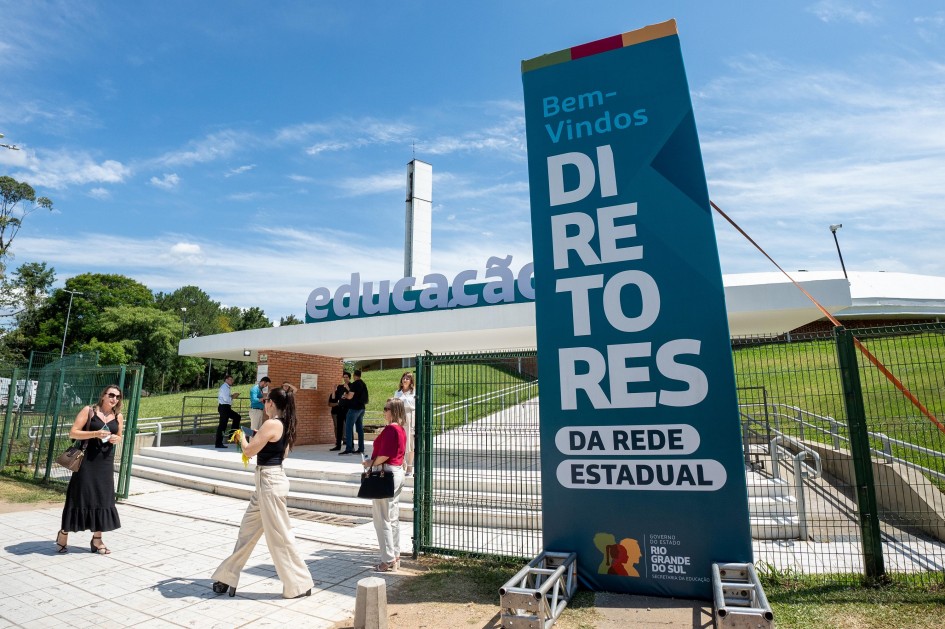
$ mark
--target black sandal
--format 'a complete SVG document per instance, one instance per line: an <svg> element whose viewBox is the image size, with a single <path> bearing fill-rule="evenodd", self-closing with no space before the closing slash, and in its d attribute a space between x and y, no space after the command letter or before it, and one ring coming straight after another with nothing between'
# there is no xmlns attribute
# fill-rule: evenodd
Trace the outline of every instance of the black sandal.
<svg viewBox="0 0 945 629"><path fill-rule="evenodd" d="M215 593L220 594L227 592L230 597L234 597L236 592L236 586L230 586L223 582L217 581L212 584L212 588Z"/></svg>
<svg viewBox="0 0 945 629"><path fill-rule="evenodd" d="M68 551L67 545L68 541L68 531L60 530L57 534L56 540L55 544L59 547L56 553L67 553ZM59 542L60 538L64 538L63 544Z"/></svg>
<svg viewBox="0 0 945 629"><path fill-rule="evenodd" d="M90 549L92 553L97 553L103 555L111 554L110 550L105 546L103 542L98 546L95 544L95 540L103 541L101 536L93 536L90 542Z"/></svg>

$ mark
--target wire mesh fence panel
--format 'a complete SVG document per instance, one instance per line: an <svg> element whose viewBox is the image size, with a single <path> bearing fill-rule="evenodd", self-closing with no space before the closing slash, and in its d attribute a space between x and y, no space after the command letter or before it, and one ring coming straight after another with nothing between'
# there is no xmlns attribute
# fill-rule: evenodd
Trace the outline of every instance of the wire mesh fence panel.
<svg viewBox="0 0 945 629"><path fill-rule="evenodd" d="M749 483L749 496L756 561L764 570L820 575L828 582L859 582L871 565L869 537L864 545L864 525L876 516L859 508L858 490L876 496L881 544L877 545L887 572L915 573L922 579L942 580L945 566L942 543L942 469L943 435L934 422L923 416L877 367L858 355L858 371L872 456L872 482L866 488L857 475L844 382L838 358L838 340L824 335L795 336L791 338L738 340L733 345ZM851 331L920 399L926 399L930 413L941 413L942 396L941 335L945 326L921 329L876 329Z"/></svg>
<svg viewBox="0 0 945 629"><path fill-rule="evenodd" d="M832 338L794 335L789 343L786 339L767 339L757 343L735 342L733 353L744 436L750 440L742 445L748 455L748 492L755 561L763 570L823 575L829 581L858 581L860 572L859 527L855 506L847 479L830 472L836 464L843 465L833 449L846 435L844 400L835 343Z"/></svg>
<svg viewBox="0 0 945 629"><path fill-rule="evenodd" d="M945 582L945 426L945 325L920 325L851 330L887 370L888 375L860 355L859 362L875 489L884 564L887 572L915 573Z"/></svg>
<svg viewBox="0 0 945 629"><path fill-rule="evenodd" d="M417 476L418 487L415 493L415 538L418 550L534 558L541 550L541 499L538 412L538 386L534 351L497 354L429 356L418 357Z"/></svg>
<svg viewBox="0 0 945 629"><path fill-rule="evenodd" d="M47 364L38 375L35 403L18 413L7 412L3 416L3 446L0 450L0 465L31 471L34 478L56 483L67 484L72 473L55 462L56 457L72 444L69 433L74 422L87 418L86 407L97 404L103 390L108 386L117 386L122 390L123 440L117 447L115 458L117 479L116 492L121 496L127 496L128 478L130 474L143 366L110 366L106 367L88 366L86 360L60 361L54 368ZM30 371L23 369L21 374L27 376Z"/></svg>

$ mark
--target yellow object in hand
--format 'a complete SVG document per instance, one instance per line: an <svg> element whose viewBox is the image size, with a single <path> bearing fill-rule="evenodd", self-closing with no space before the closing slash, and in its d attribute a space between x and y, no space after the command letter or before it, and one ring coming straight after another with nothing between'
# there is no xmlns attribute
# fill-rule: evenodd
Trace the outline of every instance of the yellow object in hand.
<svg viewBox="0 0 945 629"><path fill-rule="evenodd" d="M241 459L245 468L247 467L250 459L243 452L242 442L243 438L243 432L240 428L233 431L229 441L235 443L241 454Z"/></svg>

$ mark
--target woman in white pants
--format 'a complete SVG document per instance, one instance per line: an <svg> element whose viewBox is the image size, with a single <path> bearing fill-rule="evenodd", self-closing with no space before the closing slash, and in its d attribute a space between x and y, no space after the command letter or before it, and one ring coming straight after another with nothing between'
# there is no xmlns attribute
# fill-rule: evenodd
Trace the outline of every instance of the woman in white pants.
<svg viewBox="0 0 945 629"><path fill-rule="evenodd" d="M308 568L297 552L288 514L286 501L289 488L289 482L281 465L296 440L297 420L293 393L274 387L269 393L264 407L268 418L248 443L242 436L243 453L248 457L257 456L255 476L255 489L241 523L239 534L233 553L218 567L212 576L214 593L229 592L229 596L235 596L240 574L260 537L265 533L267 545L279 578L283 582L283 598L297 598L310 595L314 583Z"/></svg>
<svg viewBox="0 0 945 629"><path fill-rule="evenodd" d="M413 374L410 371L403 373L398 390L394 393L394 397L401 400L404 404L406 416L404 427L406 435L406 445L404 466L407 477L413 475L414 456L415 404L415 382Z"/></svg>
<svg viewBox="0 0 945 629"><path fill-rule="evenodd" d="M382 466L384 470L393 474L394 480L394 493L391 498L373 499L373 519L380 550L380 563L373 568L379 572L388 572L396 570L399 566L400 545L399 500L404 481L403 464L406 445L406 434L403 426L406 420L404 404L400 399L390 398L384 405L385 420L389 423L374 441L371 459L362 462L366 469L373 466Z"/></svg>

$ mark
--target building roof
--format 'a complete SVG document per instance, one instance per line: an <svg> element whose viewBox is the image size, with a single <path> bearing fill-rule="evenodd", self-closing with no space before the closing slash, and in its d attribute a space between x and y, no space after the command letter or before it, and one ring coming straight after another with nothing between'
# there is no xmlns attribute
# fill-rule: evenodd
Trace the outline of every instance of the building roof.
<svg viewBox="0 0 945 629"><path fill-rule="evenodd" d="M493 351L534 348L536 343L534 302L374 316L243 331L181 340L179 347L179 355L229 360L257 361L259 350L275 350L340 357L353 360L414 356L428 351L434 353ZM821 318L823 314L781 274L748 274L723 277L731 336L780 334ZM841 275L833 274L828 277L805 276L801 285L831 313L840 312L852 307L851 286Z"/></svg>

